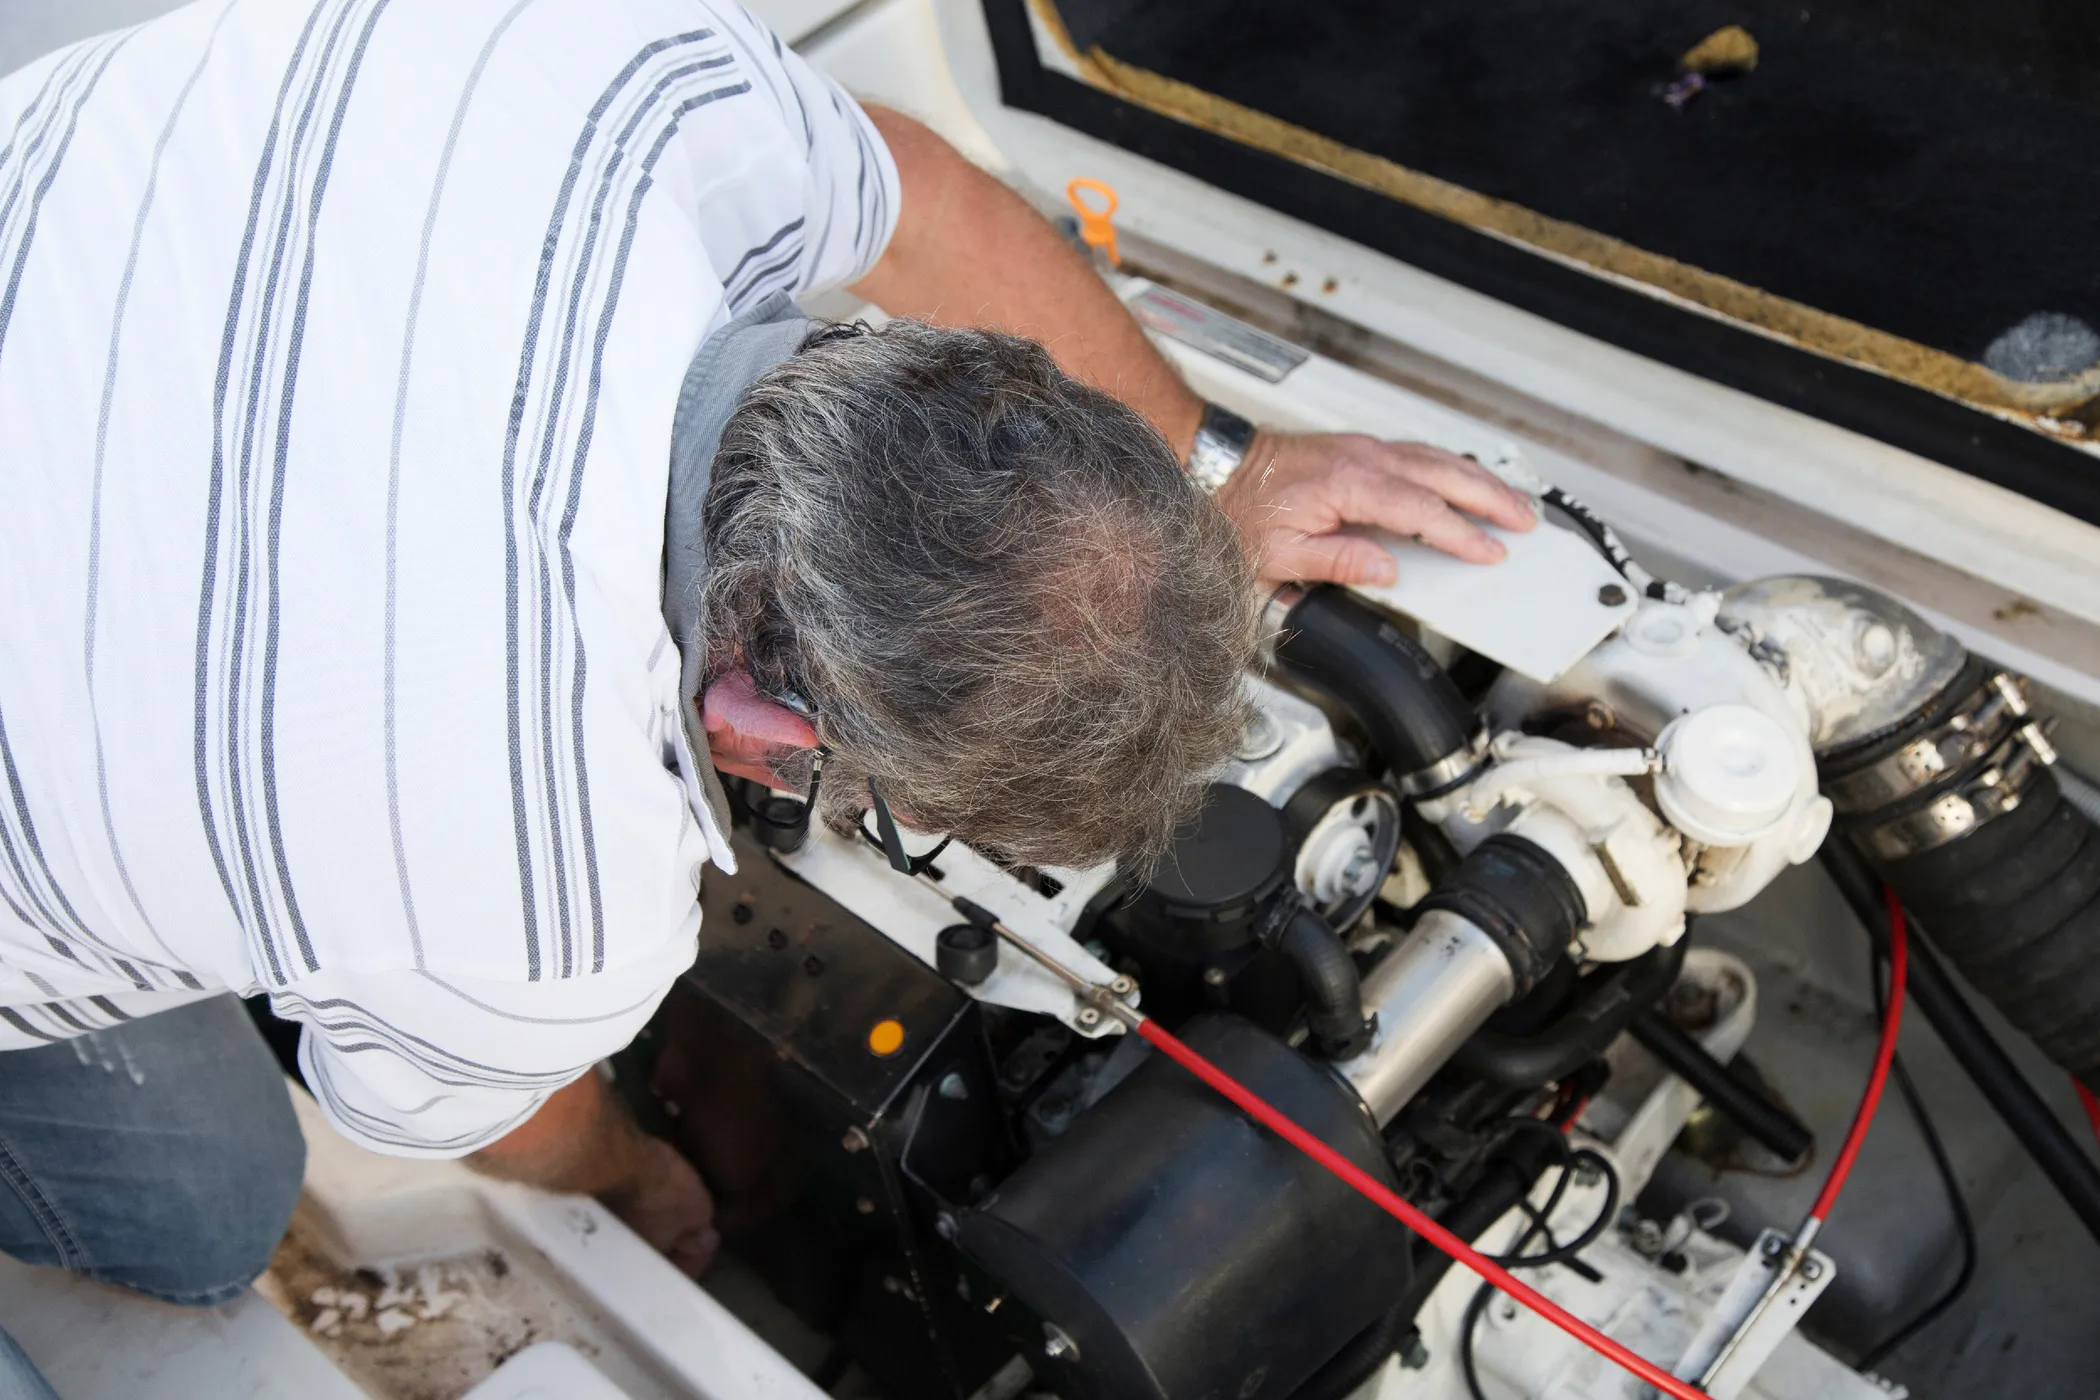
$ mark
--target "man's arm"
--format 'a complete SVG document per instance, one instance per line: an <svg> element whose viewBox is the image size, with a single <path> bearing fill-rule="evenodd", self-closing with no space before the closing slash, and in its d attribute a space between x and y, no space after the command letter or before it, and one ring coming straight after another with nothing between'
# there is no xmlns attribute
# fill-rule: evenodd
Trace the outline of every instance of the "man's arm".
<svg viewBox="0 0 2100 1400"><path fill-rule="evenodd" d="M465 1159L470 1167L487 1175L555 1191L593 1195L688 1275L696 1278L707 1269L721 1240L713 1225L713 1201L692 1165L669 1143L642 1132L594 1070L550 1096L532 1117L502 1138Z"/></svg>
<svg viewBox="0 0 2100 1400"><path fill-rule="evenodd" d="M994 327L1040 339L1069 373L1114 394L1142 412L1185 459L1204 408L1086 261L1022 200L917 121L872 105L867 110L897 162L902 193L897 228L882 259L852 290L890 313L944 324ZM1355 434L1286 435L1263 432L1219 498L1256 553L1263 576L1372 584L1390 581L1394 565L1387 551L1342 530L1348 525L1370 525L1413 536L1465 559L1489 563L1501 557L1502 547L1459 511L1519 530L1533 523L1527 499L1466 458L1420 444L1394 444Z"/></svg>

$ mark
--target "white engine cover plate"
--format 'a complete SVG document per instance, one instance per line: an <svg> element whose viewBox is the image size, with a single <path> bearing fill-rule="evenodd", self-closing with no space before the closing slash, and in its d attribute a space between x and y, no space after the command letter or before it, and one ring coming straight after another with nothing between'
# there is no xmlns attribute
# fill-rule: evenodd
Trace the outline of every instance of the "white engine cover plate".
<svg viewBox="0 0 2100 1400"><path fill-rule="evenodd" d="M1543 519L1529 532L1481 526L1508 549L1507 558L1495 565L1466 563L1414 541L1381 532L1371 532L1396 557L1398 580L1388 587L1358 587L1357 592L1415 618L1429 628L1542 684L1551 683L1615 630L1637 607L1633 590L1585 537Z"/></svg>

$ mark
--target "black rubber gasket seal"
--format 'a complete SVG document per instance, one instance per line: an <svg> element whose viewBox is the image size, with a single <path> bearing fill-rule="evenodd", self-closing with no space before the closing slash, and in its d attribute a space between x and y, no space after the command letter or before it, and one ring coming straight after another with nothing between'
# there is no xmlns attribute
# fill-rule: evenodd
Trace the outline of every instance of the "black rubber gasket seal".
<svg viewBox="0 0 2100 1400"><path fill-rule="evenodd" d="M1436 275L1607 343L1933 460L2085 521L2100 525L2100 464L2078 449L1915 386L1820 356L1620 286L1334 177L1145 109L1040 65L1024 0L982 0L1005 105L1042 116L1324 229Z"/></svg>

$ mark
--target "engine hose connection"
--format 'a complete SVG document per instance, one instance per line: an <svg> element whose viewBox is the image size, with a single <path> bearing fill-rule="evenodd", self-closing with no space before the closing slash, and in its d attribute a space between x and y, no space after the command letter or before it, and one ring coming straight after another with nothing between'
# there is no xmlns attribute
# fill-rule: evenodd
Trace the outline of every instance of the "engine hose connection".
<svg viewBox="0 0 2100 1400"><path fill-rule="evenodd" d="M1504 833L1489 837L1465 857L1454 877L1422 900L1421 911L1448 910L1468 920L1493 940L1508 960L1514 980L1513 996L1524 996L1566 951L1588 916L1581 889L1558 860L1541 847L1522 837Z"/></svg>
<svg viewBox="0 0 2100 1400"><path fill-rule="evenodd" d="M1436 660L1385 617L1340 588L1287 586L1272 598L1269 616L1276 619L1275 659L1289 675L1334 700L1349 713L1406 795L1418 798L1444 792L1471 778L1485 761L1485 738L1471 707Z"/></svg>
<svg viewBox="0 0 2100 1400"><path fill-rule="evenodd" d="M1971 658L1944 689L1890 731L1817 754L1823 789L1840 813L1839 830L1912 911L1964 977L2072 1076L2088 1086L2100 1083L2100 832L2061 792L2048 767L2056 756L2028 708L2019 681Z"/></svg>
<svg viewBox="0 0 2100 1400"><path fill-rule="evenodd" d="M1361 981L1354 960L1332 926L1293 889L1279 901L1259 933L1262 942L1281 951L1298 972L1313 1044L1320 1056L1332 1060L1346 1059L1363 1051L1372 1040L1373 1022L1364 1015Z"/></svg>
<svg viewBox="0 0 2100 1400"><path fill-rule="evenodd" d="M1530 841L1504 833L1493 836L1469 853L1454 876L1423 901L1415 926L1365 978L1364 1002L1376 1019L1376 1038L1367 1050L1337 1066L1381 1125L1388 1122L1498 1009L1524 993L1566 950L1587 916L1579 889L1555 859Z"/></svg>

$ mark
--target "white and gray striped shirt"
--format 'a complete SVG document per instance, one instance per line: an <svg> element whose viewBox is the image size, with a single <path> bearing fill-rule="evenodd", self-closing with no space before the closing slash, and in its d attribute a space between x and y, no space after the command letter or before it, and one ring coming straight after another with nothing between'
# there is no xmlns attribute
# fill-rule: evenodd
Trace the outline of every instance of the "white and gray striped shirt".
<svg viewBox="0 0 2100 1400"><path fill-rule="evenodd" d="M305 1022L301 1065L336 1126L383 1152L454 1156L487 1144L636 1031L695 952L700 864L728 859L680 771L679 660L660 613L670 432L682 375L706 335L767 295L848 283L875 262L896 221L896 169L862 111L730 0L202 0L139 28L81 43L0 81L0 893L0 1049L39 1045L230 987Z"/></svg>

